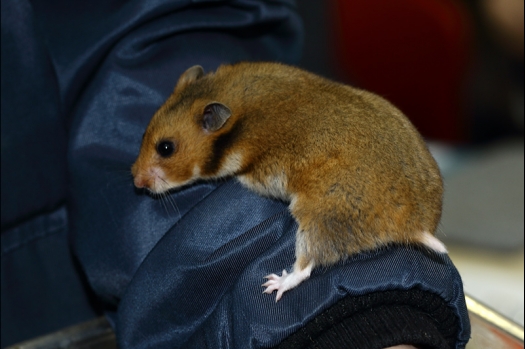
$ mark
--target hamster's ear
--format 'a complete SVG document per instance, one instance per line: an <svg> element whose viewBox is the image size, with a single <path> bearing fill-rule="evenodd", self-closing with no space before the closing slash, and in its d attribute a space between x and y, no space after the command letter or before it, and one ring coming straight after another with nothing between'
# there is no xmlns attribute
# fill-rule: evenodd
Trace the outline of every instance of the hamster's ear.
<svg viewBox="0 0 525 349"><path fill-rule="evenodd" d="M199 65L195 65L186 70L180 77L177 84L175 88L175 91L179 90L191 83L197 80L203 76L204 72L203 68Z"/></svg>
<svg viewBox="0 0 525 349"><path fill-rule="evenodd" d="M209 132L213 132L219 130L225 123L231 115L231 111L228 107L223 104L216 102L214 102L207 105L204 109L201 124L204 130Z"/></svg>

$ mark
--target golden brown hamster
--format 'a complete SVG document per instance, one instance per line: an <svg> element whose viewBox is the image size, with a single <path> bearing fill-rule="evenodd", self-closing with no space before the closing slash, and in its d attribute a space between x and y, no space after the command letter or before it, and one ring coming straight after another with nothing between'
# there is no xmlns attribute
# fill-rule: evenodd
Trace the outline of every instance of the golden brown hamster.
<svg viewBox="0 0 525 349"><path fill-rule="evenodd" d="M246 187L260 194L290 202L289 209L299 226L296 237L296 260L291 273L283 272L282 276L268 275L264 293L277 292L277 299L309 277L314 266L330 266L350 255L394 243L409 245L424 245L440 253L447 253L444 245L434 236L441 215L443 186L438 167L418 132L405 116L391 104L377 95L323 78L297 68L277 63L243 63L219 66L216 72L205 74L201 66L193 66L181 75L173 93L154 115L144 135L139 155L132 168L135 186L159 193L188 184L199 179L215 179L233 175Z"/></svg>

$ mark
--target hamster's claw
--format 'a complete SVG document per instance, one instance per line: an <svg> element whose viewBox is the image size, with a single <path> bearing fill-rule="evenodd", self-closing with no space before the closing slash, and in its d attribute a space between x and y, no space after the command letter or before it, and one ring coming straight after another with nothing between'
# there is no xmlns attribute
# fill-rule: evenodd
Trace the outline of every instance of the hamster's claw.
<svg viewBox="0 0 525 349"><path fill-rule="evenodd" d="M300 269L294 266L294 271L289 274L284 269L281 277L275 274L271 274L264 277L269 280L261 286L267 287L263 293L267 293L269 294L276 290L277 290L276 302L279 301L283 294L285 292L297 286L310 277L311 272L314 266L314 261L312 260L304 269Z"/></svg>
<svg viewBox="0 0 525 349"><path fill-rule="evenodd" d="M287 288L283 285L288 275L288 274L285 269L284 271L283 269L282 276L279 276L275 274L271 274L264 277L265 278L269 280L261 286L267 288L262 292L264 293L271 294L273 291L277 290L276 302L277 302L281 299L282 295L289 288Z"/></svg>

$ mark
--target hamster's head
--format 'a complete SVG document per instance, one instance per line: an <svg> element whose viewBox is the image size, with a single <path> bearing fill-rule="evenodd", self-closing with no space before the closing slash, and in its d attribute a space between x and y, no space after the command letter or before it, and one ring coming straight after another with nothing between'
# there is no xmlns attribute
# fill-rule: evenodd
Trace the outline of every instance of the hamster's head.
<svg viewBox="0 0 525 349"><path fill-rule="evenodd" d="M139 155L131 169L134 179L134 183L137 188L145 188L154 193L161 193L171 189L180 187L202 178L214 177L212 173L206 173L204 169L212 156L214 142L224 130L232 113L226 105L213 100L213 95L208 84L198 84L204 75L201 66L194 66L186 71L180 78L174 92L160 109L155 113L144 134Z"/></svg>

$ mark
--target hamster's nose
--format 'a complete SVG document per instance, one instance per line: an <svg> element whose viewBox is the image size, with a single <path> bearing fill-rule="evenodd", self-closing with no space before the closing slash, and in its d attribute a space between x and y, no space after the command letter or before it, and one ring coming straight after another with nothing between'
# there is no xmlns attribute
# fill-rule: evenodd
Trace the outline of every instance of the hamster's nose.
<svg viewBox="0 0 525 349"><path fill-rule="evenodd" d="M145 177L139 174L134 176L134 183L135 187L140 188L149 188L148 181Z"/></svg>

